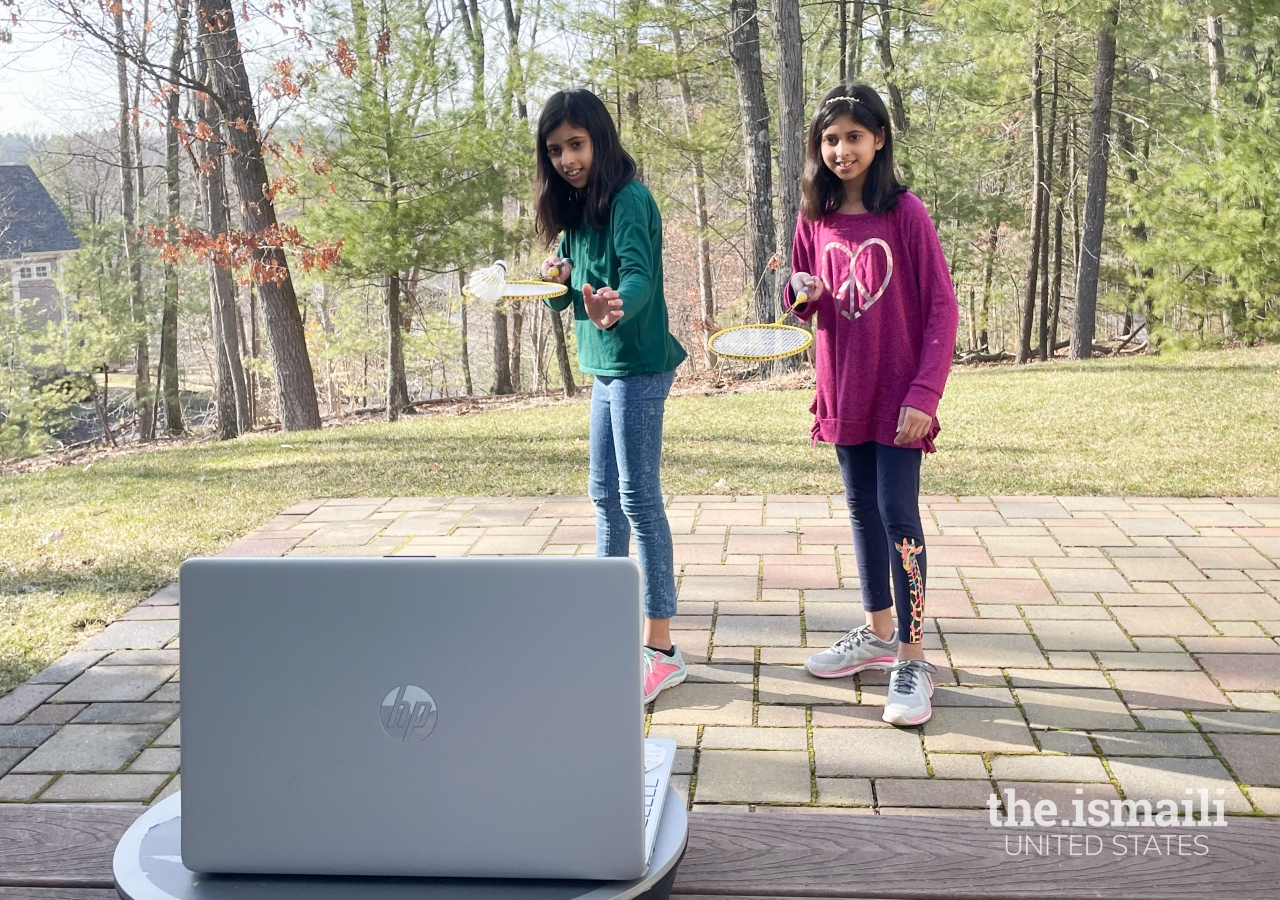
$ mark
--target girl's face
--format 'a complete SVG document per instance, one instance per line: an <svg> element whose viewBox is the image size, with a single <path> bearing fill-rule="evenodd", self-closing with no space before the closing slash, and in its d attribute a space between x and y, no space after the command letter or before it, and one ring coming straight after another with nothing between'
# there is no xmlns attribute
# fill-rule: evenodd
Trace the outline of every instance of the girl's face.
<svg viewBox="0 0 1280 900"><path fill-rule="evenodd" d="M586 186L593 159L593 149L590 135L586 129L573 124L566 120L546 136L546 148L549 159L556 172L575 189L580 189Z"/></svg>
<svg viewBox="0 0 1280 900"><path fill-rule="evenodd" d="M878 133L872 131L847 114L841 114L821 134L821 151L824 164L845 183L857 182L864 177L877 151L884 146L883 130Z"/></svg>

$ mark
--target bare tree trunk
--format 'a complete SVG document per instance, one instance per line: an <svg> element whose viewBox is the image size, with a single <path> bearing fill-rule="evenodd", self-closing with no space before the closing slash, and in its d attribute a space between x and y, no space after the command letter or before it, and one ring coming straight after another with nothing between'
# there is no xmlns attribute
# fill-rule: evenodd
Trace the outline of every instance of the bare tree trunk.
<svg viewBox="0 0 1280 900"><path fill-rule="evenodd" d="M905 107L903 93L897 79L896 70L892 54L891 35L891 9L890 0L879 0L878 12L880 25L878 43L884 79L890 95L890 110L894 130L897 136L904 135L910 126Z"/></svg>
<svg viewBox="0 0 1280 900"><path fill-rule="evenodd" d="M162 315L161 366L167 430L170 435L181 434L184 430L178 380L177 332L178 328L178 278L176 268L171 261L164 264L165 296ZM169 90L166 99L167 114L166 129L166 176L168 221L166 238L170 245L176 245L178 238L177 219L181 215L180 198L178 121L179 113L179 94L175 86ZM177 84L183 59L186 54L185 42L186 38L189 0L177 0L174 44L170 64L170 79L173 84Z"/></svg>
<svg viewBox="0 0 1280 900"><path fill-rule="evenodd" d="M523 389L522 384L522 342L524 317L521 305L517 302L511 304L511 384L513 392L519 392Z"/></svg>
<svg viewBox="0 0 1280 900"><path fill-rule="evenodd" d="M509 339L506 310L503 302L500 301L494 305L492 320L494 332L493 341L494 382L489 393L496 395L508 395L514 392L511 376Z"/></svg>
<svg viewBox="0 0 1280 900"><path fill-rule="evenodd" d="M468 52L472 66L472 102L482 114L485 109L485 51L483 25L478 6L478 0L455 0L457 9L461 17Z"/></svg>
<svg viewBox="0 0 1280 900"><path fill-rule="evenodd" d="M1136 156L1136 149L1134 137L1134 121L1127 115L1120 115L1117 124L1117 135L1121 154L1125 162L1124 167L1126 178L1130 185L1136 185L1139 179L1139 171L1135 162ZM1126 321L1125 334L1133 337L1132 318L1133 306L1139 306L1145 310L1150 305L1145 296L1147 291L1140 281L1136 294L1131 300L1131 306L1126 311ZM1148 238L1148 230L1145 222L1140 220L1127 227L1129 235L1136 242L1146 242ZM1137 276L1144 281L1150 279L1154 274L1151 268L1139 268L1135 266ZM1223 330L1229 330L1232 324L1229 315L1229 311L1224 310Z"/></svg>
<svg viewBox="0 0 1280 900"><path fill-rule="evenodd" d="M181 435L185 432L181 406L177 347L178 337L178 326L177 287L175 274L172 287L166 284L166 294L162 312L160 356L159 362L161 389L165 410L165 429L169 435Z"/></svg>
<svg viewBox="0 0 1280 900"><path fill-rule="evenodd" d="M402 312L403 282L398 268L382 274L383 294L387 325L387 361L385 405L388 422L396 422L401 414L412 412L413 408L409 400L403 348L404 317ZM382 136L381 147L385 183L384 194L389 217L394 221L398 213L401 179L396 164L395 138L387 127ZM388 118L382 121L389 123L391 106L387 85L383 82L380 93L375 87L372 64L361 59L362 80L366 94L388 113ZM361 57L371 58L375 54L368 35L367 13L361 0L354 0L352 5L356 20L356 32Z"/></svg>
<svg viewBox="0 0 1280 900"><path fill-rule="evenodd" d="M625 140L636 140L640 135L640 97L637 78L633 76L630 66L616 65L620 92L624 75L629 75L625 92L626 119L619 115L618 127ZM622 19L619 36L623 39L615 43L615 49L621 45L627 56L633 58L640 45L639 27L643 8L648 7L648 0L626 0L621 9ZM642 183L646 181L644 161L637 159L636 179Z"/></svg>
<svg viewBox="0 0 1280 900"><path fill-rule="evenodd" d="M502 4L508 32L508 74L511 95L514 102L518 118L526 121L528 117L527 103L524 94L524 74L519 52L519 35L522 23L524 2L520 0L503 0Z"/></svg>
<svg viewBox="0 0 1280 900"><path fill-rule="evenodd" d="M459 283L461 362L463 371L466 396L471 397L474 393L469 354L467 308L467 298L463 288L465 284L465 279L461 269L458 273Z"/></svg>
<svg viewBox="0 0 1280 900"><path fill-rule="evenodd" d="M95 409L102 427L105 441L114 449L118 446L111 428L104 398L107 394L107 389L109 381L109 365L103 364L102 369L104 377L103 389L100 393L97 388L96 379L91 378L92 388L92 397Z"/></svg>
<svg viewBox="0 0 1280 900"><path fill-rule="evenodd" d="M1215 156L1220 159L1223 151L1221 123L1221 88L1226 77L1225 50L1222 32L1223 26L1223 16L1210 11L1206 16L1206 31L1209 68L1210 106L1213 122L1213 130L1215 146ZM1222 313L1222 324L1224 336L1229 337L1234 335L1234 325L1230 308L1223 308ZM1218 275L1219 281L1226 281L1228 276Z"/></svg>
<svg viewBox="0 0 1280 900"><path fill-rule="evenodd" d="M971 285L969 289L969 293L967 306L968 320L968 350L971 352L976 352L978 348L977 317L976 292L975 288Z"/></svg>
<svg viewBox="0 0 1280 900"><path fill-rule="evenodd" d="M1078 147L1078 131L1074 116L1071 121L1069 158L1070 176L1070 204L1072 243L1071 271L1073 275L1073 296L1078 290L1078 282L1080 266L1081 226L1082 218L1078 185L1080 175L1077 151Z"/></svg>
<svg viewBox="0 0 1280 900"><path fill-rule="evenodd" d="M548 307L542 303L534 305L531 320L530 345L534 370L532 390L535 393L545 393L546 386L545 358L543 352L545 344L545 335L543 329L544 310L549 311Z"/></svg>
<svg viewBox="0 0 1280 900"><path fill-rule="evenodd" d="M538 362L539 379L541 392L550 393L550 360L548 354L549 344L553 342L551 335L550 317L558 315L545 304L539 304L535 330L536 338L535 352Z"/></svg>
<svg viewBox="0 0 1280 900"><path fill-rule="evenodd" d="M1074 190L1074 186L1070 183L1068 169L1068 149L1069 137L1067 129L1063 129L1059 148L1058 185L1058 193L1054 206L1054 267L1051 296L1052 317L1049 334L1049 358L1053 358L1057 351L1062 291L1063 256L1064 204L1064 191Z"/></svg>
<svg viewBox="0 0 1280 900"><path fill-rule="evenodd" d="M259 393L257 361L261 355L258 308L256 292L252 283L248 286L249 304L249 333L247 341L251 359L254 364L249 374L249 406L251 427L256 427L259 421Z"/></svg>
<svg viewBox="0 0 1280 900"><path fill-rule="evenodd" d="M249 390L241 358L242 325L236 304L236 290L231 271L211 257L209 261L210 309L216 357L217 407L220 439L231 439L252 428ZM207 141L196 139L191 142L194 158L196 176L206 213L209 232L217 240L229 232L229 205L225 180L223 146L218 138ZM212 98L206 94L195 99L196 114L204 128L196 128L196 133L218 134L220 126L218 110ZM196 41L197 68L201 81L207 80L207 65L202 41ZM202 33L206 24L203 17L197 17L197 32Z"/></svg>
<svg viewBox="0 0 1280 900"><path fill-rule="evenodd" d="M551 324L555 337L557 361L563 384L565 397L573 397L576 393L576 387L568 355L563 323L560 312L551 309Z"/></svg>
<svg viewBox="0 0 1280 900"><path fill-rule="evenodd" d="M1119 0L1113 0L1098 34L1096 67L1089 150L1089 160L1084 213L1084 230L1081 249L1074 325L1070 353L1072 359L1088 359L1092 356L1105 214L1108 171L1108 150L1116 52L1116 32L1119 14Z"/></svg>
<svg viewBox="0 0 1280 900"><path fill-rule="evenodd" d="M699 274L700 316L704 339L704 361L709 368L715 365L716 360L707 343L715 330L715 307L711 258L709 214L703 153L700 149L691 146L695 202L698 226L697 261ZM688 76L684 69L684 60L682 32L678 19L678 9L674 0L664 0L671 19L671 27L685 136L692 146L694 142L692 90Z"/></svg>
<svg viewBox="0 0 1280 900"><path fill-rule="evenodd" d="M143 293L141 248L139 244L135 187L136 165L131 137L133 132L133 110L130 98L123 11L118 3L112 9L116 43L115 48L119 97L118 143L125 256L128 261L131 315L135 331L135 402L139 440L148 441L154 439L154 413L149 373L150 365L146 312Z"/></svg>
<svg viewBox="0 0 1280 900"><path fill-rule="evenodd" d="M341 393L338 387L331 358L324 359L327 410L330 418L341 414ZM333 321L328 306L328 287L327 283L322 282L320 299L317 305L317 317L322 329L326 335L332 337L335 332Z"/></svg>
<svg viewBox="0 0 1280 900"><path fill-rule="evenodd" d="M253 352L254 345L248 337L245 326L245 318L238 304L238 289L235 295L236 301L235 312L237 336L239 345L242 349L242 362L247 358L251 363L245 367L246 399L249 418L249 431L257 425L256 411L256 382L255 373L256 363Z"/></svg>
<svg viewBox="0 0 1280 900"><path fill-rule="evenodd" d="M508 41L508 84L518 118L523 122L527 122L528 116L524 77L519 44L523 15L524 0L503 0L503 7L507 25ZM523 310L518 304L512 310L513 347L511 361L513 390L521 390ZM535 383L546 375L542 370L542 360L537 342L539 336L536 329L533 345L535 357ZM522 200L517 203L519 218L527 218L527 211ZM638 115L639 96L636 92L634 102ZM557 340L563 341L562 331ZM547 313L552 311L544 306Z"/></svg>
<svg viewBox="0 0 1280 900"><path fill-rule="evenodd" d="M772 202L771 143L769 125L769 111L765 92L760 53L760 40L756 0L730 0L730 23L729 47L739 91L745 145L748 234L748 269L753 297L754 318L759 322L772 322L775 317L773 274L768 265L776 244Z"/></svg>
<svg viewBox="0 0 1280 900"><path fill-rule="evenodd" d="M855 80L859 78L861 73L861 64L862 34L865 17L865 0L853 0L853 15L851 28L852 48L852 59L847 78Z"/></svg>
<svg viewBox="0 0 1280 900"><path fill-rule="evenodd" d="M487 120L485 90L486 55L482 20L477 0L454 0L461 19L468 53L472 67L472 104L477 113ZM507 315L503 305L500 301L494 307L491 317L493 331L494 383L491 389L492 394L512 394Z"/></svg>
<svg viewBox="0 0 1280 900"><path fill-rule="evenodd" d="M401 280L399 272L390 272L385 277L385 291L388 322L388 367L386 407L388 421L397 421L401 413L413 411L409 400L403 353L401 321Z"/></svg>
<svg viewBox="0 0 1280 900"><path fill-rule="evenodd" d="M1047 140L1041 140L1044 147L1041 166L1042 172L1040 211L1041 219L1040 292L1040 305L1038 347L1038 356L1041 361L1046 361L1053 352L1048 345L1050 295L1050 233L1049 228L1053 175L1053 163L1058 112L1058 65L1055 59L1052 83L1051 106L1049 121L1043 133L1047 134Z"/></svg>
<svg viewBox="0 0 1280 900"><path fill-rule="evenodd" d="M136 169L135 181L136 191L136 221L140 230L148 219L146 197L146 164L141 133L141 100L143 81L143 70L141 64L135 63L132 99L131 139L133 144L133 157ZM151 432L148 438L154 438L159 425L161 412L164 360L166 352L164 325L164 303L162 299L161 338L157 360L154 385L150 392L151 400ZM150 29L144 24L139 39L137 52L138 58L146 58ZM147 24L150 20L149 0L142 0L140 21Z"/></svg>
<svg viewBox="0 0 1280 900"><path fill-rule="evenodd" d="M842 84L847 81L849 73L848 56L849 43L848 22L848 9L847 0L836 0L838 11L839 51L839 79Z"/></svg>
<svg viewBox="0 0 1280 900"><path fill-rule="evenodd" d="M1044 178L1042 44L1036 39L1033 54L1031 111L1032 153L1032 198L1031 215L1032 225L1026 278L1021 313L1020 332L1015 361L1019 364L1029 363L1031 356L1031 340L1035 316L1042 233L1042 189Z"/></svg>
<svg viewBox="0 0 1280 900"><path fill-rule="evenodd" d="M991 225L988 232L987 245L984 257L984 266L982 300L979 334L979 349L989 349L989 324L991 289L994 273L994 262L998 245L999 225L997 221Z"/></svg>
<svg viewBox="0 0 1280 900"><path fill-rule="evenodd" d="M256 235L273 235L277 229L276 209L269 193L269 179L263 155L263 144L230 0L198 0L198 13L209 21L204 34L206 54L223 115L224 133L231 148L230 160L240 199L240 210L244 230ZM262 296L273 355L281 423L286 431L319 428L321 423L315 384L295 289L282 247L264 243L255 253L256 281Z"/></svg>
<svg viewBox="0 0 1280 900"><path fill-rule="evenodd" d="M564 338L564 321L556 310L550 310L550 319L552 319L552 337L556 343L556 363L561 374L561 381L564 385L564 396L571 397L577 392L577 388L573 381L573 370L568 361L568 344Z"/></svg>
<svg viewBox="0 0 1280 900"><path fill-rule="evenodd" d="M804 155L805 110L803 72L803 53L799 0L773 0L779 107L779 132L778 165L781 222L778 231L778 259L783 269L789 271L792 245L799 208ZM786 279L781 277L778 281L779 298L777 308L781 308L781 290L785 287Z"/></svg>
<svg viewBox="0 0 1280 900"><path fill-rule="evenodd" d="M1220 88L1225 79L1225 52L1222 34L1223 16L1210 11L1206 16L1207 49L1209 66L1210 106L1216 124L1220 114ZM1220 134L1215 137L1220 143Z"/></svg>

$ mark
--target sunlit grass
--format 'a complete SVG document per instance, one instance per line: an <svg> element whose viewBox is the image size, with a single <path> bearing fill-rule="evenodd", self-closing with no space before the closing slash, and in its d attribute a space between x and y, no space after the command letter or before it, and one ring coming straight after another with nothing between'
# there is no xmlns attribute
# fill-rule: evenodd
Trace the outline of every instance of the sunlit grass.
<svg viewBox="0 0 1280 900"><path fill-rule="evenodd" d="M373 424L308 433L251 435L231 443L207 443L0 478L0 690L19 681L173 576L184 557L214 552L298 500L324 496L584 494L586 490L587 406L580 400L463 416L414 416L393 425ZM942 409L939 453L925 462L924 491L939 494L1279 495L1280 485L1280 347L1032 367L959 370L953 374ZM672 398L667 409L663 485L676 493L833 493L842 489L830 446L810 447L810 391L765 391ZM42 548L42 540L60 529L63 537Z"/></svg>

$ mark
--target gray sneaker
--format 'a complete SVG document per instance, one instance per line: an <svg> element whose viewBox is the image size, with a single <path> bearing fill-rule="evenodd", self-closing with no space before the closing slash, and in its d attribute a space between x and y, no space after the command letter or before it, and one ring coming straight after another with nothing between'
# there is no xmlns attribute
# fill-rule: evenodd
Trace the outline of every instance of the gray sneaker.
<svg viewBox="0 0 1280 900"><path fill-rule="evenodd" d="M922 724L931 717L931 696L933 692L933 683L931 675L937 671L934 665L923 660L912 659L899 661L892 667L887 698L882 720L893 725L910 726Z"/></svg>
<svg viewBox="0 0 1280 900"><path fill-rule="evenodd" d="M809 658L804 665L809 674L823 678L836 678L851 675L869 668L890 669L894 664L899 644L896 634L888 642L880 639L865 625L850 631L828 649Z"/></svg>

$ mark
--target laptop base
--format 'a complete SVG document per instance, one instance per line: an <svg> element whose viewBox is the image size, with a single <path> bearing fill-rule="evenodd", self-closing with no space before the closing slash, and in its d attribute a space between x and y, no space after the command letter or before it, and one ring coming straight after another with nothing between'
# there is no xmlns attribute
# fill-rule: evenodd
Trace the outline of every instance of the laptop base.
<svg viewBox="0 0 1280 900"><path fill-rule="evenodd" d="M215 875L195 873L182 866L180 846L181 793L175 793L139 817L120 840L113 856L113 872L117 893L126 900L352 900L568 900L667 900L687 844L688 822L685 806L673 789L669 787L648 872L639 879L623 882L477 879L320 877L247 875Z"/></svg>

